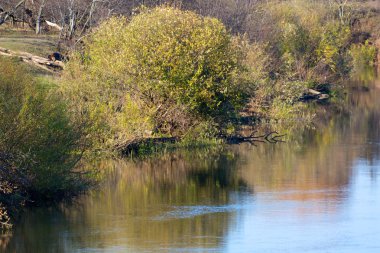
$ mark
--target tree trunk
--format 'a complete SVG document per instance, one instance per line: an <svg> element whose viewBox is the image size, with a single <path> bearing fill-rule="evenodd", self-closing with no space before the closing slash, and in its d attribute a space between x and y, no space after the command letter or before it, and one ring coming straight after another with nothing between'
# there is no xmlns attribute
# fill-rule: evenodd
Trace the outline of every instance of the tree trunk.
<svg viewBox="0 0 380 253"><path fill-rule="evenodd" d="M36 21L36 28L35 30L36 34L40 34L41 30L41 18L43 9L45 5L46 0L42 0L37 16Z"/></svg>
<svg viewBox="0 0 380 253"><path fill-rule="evenodd" d="M69 11L69 24L67 33L66 38L68 39L72 39L73 36L75 31L76 25L76 13L74 3L75 2L71 0L70 2Z"/></svg>
<svg viewBox="0 0 380 253"><path fill-rule="evenodd" d="M91 27L91 22L92 16L95 10L96 6L96 1L98 0L93 0L90 6L90 11L89 9L88 17L84 25L83 26L82 30L80 34L81 37L84 34L85 30Z"/></svg>

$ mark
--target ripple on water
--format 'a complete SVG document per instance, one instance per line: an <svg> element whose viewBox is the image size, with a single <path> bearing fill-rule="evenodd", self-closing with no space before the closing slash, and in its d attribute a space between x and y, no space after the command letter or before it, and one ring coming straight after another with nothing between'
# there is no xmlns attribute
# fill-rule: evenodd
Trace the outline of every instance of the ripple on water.
<svg viewBox="0 0 380 253"><path fill-rule="evenodd" d="M202 205L192 206L180 206L174 207L174 210L166 212L164 214L154 217L153 220L160 221L174 219L182 219L191 218L197 216L205 215L210 214L220 213L235 212L240 210L243 209L243 205L235 204L231 205L215 206Z"/></svg>

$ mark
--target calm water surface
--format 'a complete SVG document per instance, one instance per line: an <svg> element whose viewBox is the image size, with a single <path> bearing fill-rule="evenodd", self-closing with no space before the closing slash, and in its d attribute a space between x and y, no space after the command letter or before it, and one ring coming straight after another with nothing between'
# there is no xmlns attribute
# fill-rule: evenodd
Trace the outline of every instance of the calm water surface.
<svg viewBox="0 0 380 253"><path fill-rule="evenodd" d="M81 197L73 203L50 209L42 208L27 212L11 234L4 234L0 239L0 250L4 252L260 252L283 252L380 253L380 83L370 84L369 91L356 91L347 99L348 110L315 126L314 130L301 131L295 139L282 144L261 144L256 147L247 145L231 146L224 150L180 151L155 158L141 161L115 160L100 161L91 165L103 169L107 179L101 187Z"/></svg>

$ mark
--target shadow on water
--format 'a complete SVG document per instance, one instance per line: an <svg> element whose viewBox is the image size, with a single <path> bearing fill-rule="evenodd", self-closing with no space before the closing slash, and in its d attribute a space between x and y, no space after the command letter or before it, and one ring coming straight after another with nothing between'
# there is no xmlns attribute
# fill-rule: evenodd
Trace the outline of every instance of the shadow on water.
<svg viewBox="0 0 380 253"><path fill-rule="evenodd" d="M374 182L379 175L380 157L380 82L373 82L363 91L354 91L348 96L343 110L333 117L326 117L312 129L303 131L286 143L273 145L261 144L256 147L245 144L229 146L223 149L190 151L179 151L153 158L135 161L127 160L104 160L89 164L102 170L106 179L101 187L79 198L73 204L63 204L59 207L35 209L25 213L10 236L4 235L0 241L1 251L6 252L251 252L282 252L284 245L292 252L344 252L344 245L350 245L351 249L366 249L369 253L377 241L373 237L380 235L370 225L380 227L380 220L370 212L365 218L368 224L361 220L364 210L370 210L380 204L368 194L369 189L379 192L380 185L368 187L367 176ZM372 234L365 236L361 233L359 221L364 223ZM335 232L332 238L326 236L331 229Z"/></svg>

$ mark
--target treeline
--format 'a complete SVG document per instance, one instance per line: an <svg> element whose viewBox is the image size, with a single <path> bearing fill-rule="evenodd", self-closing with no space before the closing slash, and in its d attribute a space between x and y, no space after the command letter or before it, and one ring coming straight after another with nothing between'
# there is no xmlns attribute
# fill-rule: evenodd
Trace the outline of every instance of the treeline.
<svg viewBox="0 0 380 253"><path fill-rule="evenodd" d="M284 120L297 120L305 116L306 98L325 98L334 96L334 89L340 86L340 82L365 66L375 65L376 51L374 42L379 33L378 10L358 2L338 1L212 1L169 1L167 5L156 7L164 1L55 1L51 0L19 1L10 0L1 3L0 20L18 22L27 9L32 11L31 28L38 30L43 20L60 25L62 39L83 42L71 52L70 59L59 79L52 81L29 76L18 62L0 58L0 172L0 219L6 225L9 219L4 211L26 204L57 200L86 188L91 182L91 173L79 170L78 164L83 154L101 151L120 151L134 141L152 138L173 138L188 142L222 139L237 135L244 125L265 119Z"/></svg>
<svg viewBox="0 0 380 253"><path fill-rule="evenodd" d="M85 34L87 30L97 26L101 22L113 16L117 15L132 16L138 9L142 5L149 7L159 6L164 4L184 10L191 10L203 16L211 16L219 19L234 33L248 33L251 39L257 40L266 38L271 31L271 15L268 15L266 3L274 4L279 3L285 4L290 1L238 0L217 0L213 1L205 0L105 0L101 1L95 0L3 0L0 4L0 25L8 21L19 27L23 22L38 33L58 28L62 39L70 39L77 38ZM299 3L305 3L323 5L327 8L336 10L334 15L342 21L351 24L356 22L360 15L365 15L370 7L375 11L379 7L376 1L368 0L315 0L311 1L299 1ZM49 23L55 23L58 26L53 26Z"/></svg>
<svg viewBox="0 0 380 253"><path fill-rule="evenodd" d="M93 0L4 0L0 5L0 25L8 21L17 26L25 24L36 31L36 33L46 32L50 29L59 29L61 37L65 39L71 39L82 35L89 29L95 26L114 15L120 15L131 16L141 5L152 7L166 4L170 6L186 10L192 10L204 16L214 16L224 21L232 29L240 32L249 12L261 0L245 0L241 1L229 0L208 1L190 0L107 0L103 1ZM57 24L53 28L50 23Z"/></svg>

